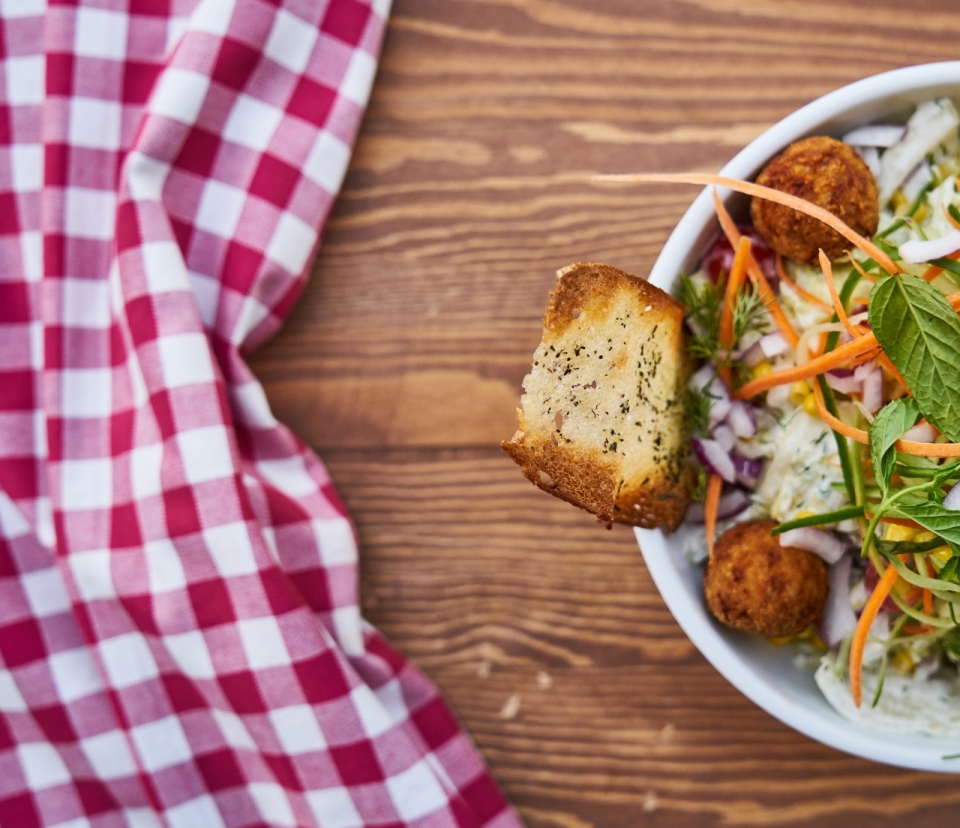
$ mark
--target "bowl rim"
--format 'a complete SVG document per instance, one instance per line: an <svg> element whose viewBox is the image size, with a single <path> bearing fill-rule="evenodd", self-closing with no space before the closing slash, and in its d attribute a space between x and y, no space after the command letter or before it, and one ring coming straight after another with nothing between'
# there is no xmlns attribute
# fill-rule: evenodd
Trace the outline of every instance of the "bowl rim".
<svg viewBox="0 0 960 828"><path fill-rule="evenodd" d="M844 719L838 712L830 719L793 701L756 673L705 614L701 596L692 595L671 558L663 531L636 529L635 534L649 572L667 606L687 636L713 667L750 700L785 724L815 740L849 754L894 766L947 773L960 773L960 763L943 759L942 740L934 751L932 739L871 730ZM753 177L760 165L791 142L810 134L831 120L837 120L852 109L865 107L938 86L956 86L960 92L960 60L911 66L882 73L846 85L815 100L782 119L750 143L723 167L720 174L740 179ZM705 188L689 207L666 242L651 271L650 282L668 290L681 270L691 264L691 239L703 239L704 230L715 220L711 188ZM730 191L718 188L721 198L726 198Z"/></svg>

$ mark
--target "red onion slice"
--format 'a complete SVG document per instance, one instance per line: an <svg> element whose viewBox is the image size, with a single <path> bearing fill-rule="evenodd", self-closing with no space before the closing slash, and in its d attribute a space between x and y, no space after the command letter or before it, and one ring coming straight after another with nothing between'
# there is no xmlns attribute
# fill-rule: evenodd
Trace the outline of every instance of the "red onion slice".
<svg viewBox="0 0 960 828"><path fill-rule="evenodd" d="M871 360L855 368L852 374L859 380L863 380L871 373L877 369L877 364L876 360ZM838 372L841 369L834 369L834 372Z"/></svg>
<svg viewBox="0 0 960 828"><path fill-rule="evenodd" d="M863 379L863 392L862 401L865 408L872 414L876 414L883 405L883 377L880 370L876 369Z"/></svg>
<svg viewBox="0 0 960 828"><path fill-rule="evenodd" d="M935 428L928 423L921 423L906 431L903 435L902 439L923 443L930 443L934 442L937 436L937 432Z"/></svg>
<svg viewBox="0 0 960 828"><path fill-rule="evenodd" d="M708 439L692 438L692 443L696 457L699 461L709 472L720 475L727 482L734 482L736 473L732 459L717 441Z"/></svg>
<svg viewBox="0 0 960 828"><path fill-rule="evenodd" d="M850 604L849 595L849 582L851 566L851 557L844 555L829 569L829 596L822 615L821 627L824 641L831 647L837 646L851 632L856 628L857 618Z"/></svg>
<svg viewBox="0 0 960 828"><path fill-rule="evenodd" d="M759 481L763 468L763 461L758 458L748 458L735 453L730 456L735 469L736 481L749 488L754 488Z"/></svg>
<svg viewBox="0 0 960 828"><path fill-rule="evenodd" d="M852 375L844 377L837 376L832 372L827 372L825 375L826 382L832 389L840 393L849 395L859 391L862 385L861 381Z"/></svg>
<svg viewBox="0 0 960 828"><path fill-rule="evenodd" d="M766 357L770 359L780 355L786 352L791 347L781 332L775 331L764 336L760 339L758 344Z"/></svg>
<svg viewBox="0 0 960 828"><path fill-rule="evenodd" d="M944 498L942 504L943 508L952 511L960 511L960 485L954 485Z"/></svg>
<svg viewBox="0 0 960 828"><path fill-rule="evenodd" d="M735 437L733 432L727 425L719 424L712 431L712 436L715 441L720 444L724 451L729 453L733 450L735 443Z"/></svg>
<svg viewBox="0 0 960 828"><path fill-rule="evenodd" d="M901 125L868 125L854 129L843 136L843 142L855 147L874 147L887 148L901 141L906 134L907 128Z"/></svg>
<svg viewBox="0 0 960 828"><path fill-rule="evenodd" d="M740 489L732 489L721 497L718 506L717 520L726 520L741 514L751 504L748 495ZM704 513L702 503L690 503L686 516L686 520L691 523L704 524Z"/></svg>
<svg viewBox="0 0 960 828"><path fill-rule="evenodd" d="M812 527L803 527L784 532L779 535L781 547L791 547L811 552L822 558L826 563L833 565L841 558L847 548L847 544L829 532Z"/></svg>
<svg viewBox="0 0 960 828"><path fill-rule="evenodd" d="M922 263L947 256L960 249L960 230L955 229L943 237L929 240L909 240L900 245L899 252L903 261L910 264Z"/></svg>
<svg viewBox="0 0 960 828"><path fill-rule="evenodd" d="M751 407L741 400L736 400L731 403L730 411L728 412L726 421L735 436L739 438L743 438L750 437L756 434L757 427L756 420Z"/></svg>
<svg viewBox="0 0 960 828"><path fill-rule="evenodd" d="M879 175L881 167L879 150L873 146L861 146L853 148L859 154L875 178Z"/></svg>
<svg viewBox="0 0 960 828"><path fill-rule="evenodd" d="M924 158L907 177L901 185L901 189L906 201L912 203L926 185L932 181L932 175L929 163Z"/></svg>

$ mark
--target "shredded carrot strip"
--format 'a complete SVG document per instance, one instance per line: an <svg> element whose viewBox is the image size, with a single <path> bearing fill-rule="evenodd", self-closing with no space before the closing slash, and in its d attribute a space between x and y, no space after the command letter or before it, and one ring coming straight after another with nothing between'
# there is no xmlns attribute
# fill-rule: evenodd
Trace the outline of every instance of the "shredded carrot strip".
<svg viewBox="0 0 960 828"><path fill-rule="evenodd" d="M786 284L808 302L826 312L830 312L832 310L831 306L824 302L814 295L800 286L789 277L783 264L783 257L777 253L776 260L776 264L778 276L782 283Z"/></svg>
<svg viewBox="0 0 960 828"><path fill-rule="evenodd" d="M775 323L791 347L795 349L799 340L799 336L786 316L774 293L751 251L747 258L746 265L747 273L756 288L765 307L771 315ZM714 189L713 198L720 225L729 242L735 249L741 237L736 225L716 191Z"/></svg>
<svg viewBox="0 0 960 828"><path fill-rule="evenodd" d="M860 275L864 279L874 284L877 280L877 277L865 271L861 265L854 259L852 255L848 254L849 261L853 267Z"/></svg>
<svg viewBox="0 0 960 828"><path fill-rule="evenodd" d="M750 252L750 239L742 235L735 247L735 253L726 287L724 300L720 315L719 326L719 341L721 346L725 348L732 348L734 344L733 339L733 315L736 302L736 296L745 275L746 259Z"/></svg>
<svg viewBox="0 0 960 828"><path fill-rule="evenodd" d="M925 624L921 625L912 625L906 624L901 628L904 633L911 635L922 634L930 631L931 627Z"/></svg>
<svg viewBox="0 0 960 828"><path fill-rule="evenodd" d="M829 259L821 249L819 252L819 261L831 298L834 310L839 320L854 338L863 333L862 331L858 331L850 322L843 304L840 299L833 276L832 266Z"/></svg>
<svg viewBox="0 0 960 828"><path fill-rule="evenodd" d="M875 335L869 333L801 365L772 372L747 383L739 389L736 396L742 399L747 399L776 386L812 377L843 364L856 357L879 348Z"/></svg>
<svg viewBox="0 0 960 828"><path fill-rule="evenodd" d="M901 270L888 255L870 241L862 237L829 211L796 196L754 183L717 175L693 173L675 174L651 173L653 174L601 175L593 176L594 180L603 181L666 183L682 183L706 186L715 186L724 187L754 197L775 202L817 219L838 232L855 246L870 256L889 273L897 273Z"/></svg>
<svg viewBox="0 0 960 828"><path fill-rule="evenodd" d="M713 551L719 503L723 481L719 475L711 474L708 481L704 506L704 514L708 552L712 558Z"/></svg>
<svg viewBox="0 0 960 828"><path fill-rule="evenodd" d="M849 666L849 676L851 692L856 707L860 708L862 699L862 661L869 630L878 613L880 607L892 588L898 577L896 569L892 566L888 566L870 596L859 619L851 642Z"/></svg>
<svg viewBox="0 0 960 828"><path fill-rule="evenodd" d="M923 588L923 601L924 613L928 615L932 615L933 611L932 593L929 588ZM932 565L929 560L925 560L925 568L929 577L936 578L937 574L933 569Z"/></svg>
<svg viewBox="0 0 960 828"><path fill-rule="evenodd" d="M880 363L901 386L907 394L912 396L912 393L907 385L905 380L889 358L882 350L877 358Z"/></svg>
<svg viewBox="0 0 960 828"><path fill-rule="evenodd" d="M921 597L923 591L920 587L915 587L904 595L902 596L905 603L912 605Z"/></svg>
<svg viewBox="0 0 960 828"><path fill-rule="evenodd" d="M820 388L818 383L813 383L813 393L817 409L821 419L835 431L843 435L863 444L869 444L868 433L851 425L844 422L830 413L826 408Z"/></svg>

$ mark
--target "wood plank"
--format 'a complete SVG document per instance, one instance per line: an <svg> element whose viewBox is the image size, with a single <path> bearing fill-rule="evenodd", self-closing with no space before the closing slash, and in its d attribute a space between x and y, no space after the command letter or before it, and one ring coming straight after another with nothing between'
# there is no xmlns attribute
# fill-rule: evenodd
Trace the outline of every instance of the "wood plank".
<svg viewBox="0 0 960 828"><path fill-rule="evenodd" d="M607 531L589 515L544 495L523 479L507 458L492 450L400 450L384 452L328 451L327 461L358 527L362 548L362 586L364 614L399 645L445 692L511 798L531 826L644 825L836 826L869 819L872 826L939 825L960 800L960 792L941 775L900 771L846 756L793 732L747 701L697 654L660 599L627 527Z"/></svg>

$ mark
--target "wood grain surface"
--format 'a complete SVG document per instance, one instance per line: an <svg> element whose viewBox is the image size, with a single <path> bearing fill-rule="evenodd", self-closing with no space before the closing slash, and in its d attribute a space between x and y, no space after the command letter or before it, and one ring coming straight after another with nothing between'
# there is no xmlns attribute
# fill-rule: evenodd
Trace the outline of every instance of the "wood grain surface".
<svg viewBox="0 0 960 828"><path fill-rule="evenodd" d="M520 386L539 338L543 306L557 268L577 260L604 261L644 275L695 192L684 188L605 189L588 182L593 172L717 170L743 145L793 109L840 85L889 68L956 57L960 8L953 0L796 2L775 0L395 0L378 78L352 163L306 291L286 327L251 359L277 414L323 456L355 520L361 541L364 613L438 683L530 828L608 826L935 826L956 824L960 787L949 777L891 769L841 754L798 735L755 707L709 667L677 626L653 586L628 528L603 529L590 517L533 489L496 446L513 432Z"/></svg>

